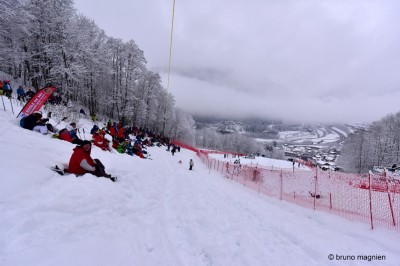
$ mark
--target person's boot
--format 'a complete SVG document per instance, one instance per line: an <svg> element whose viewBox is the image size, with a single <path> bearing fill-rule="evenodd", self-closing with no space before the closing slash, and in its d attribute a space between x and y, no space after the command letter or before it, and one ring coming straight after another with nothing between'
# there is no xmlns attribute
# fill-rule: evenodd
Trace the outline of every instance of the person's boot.
<svg viewBox="0 0 400 266"><path fill-rule="evenodd" d="M117 177L113 177L109 174L105 174L104 177L109 178L111 181L116 182L117 181Z"/></svg>

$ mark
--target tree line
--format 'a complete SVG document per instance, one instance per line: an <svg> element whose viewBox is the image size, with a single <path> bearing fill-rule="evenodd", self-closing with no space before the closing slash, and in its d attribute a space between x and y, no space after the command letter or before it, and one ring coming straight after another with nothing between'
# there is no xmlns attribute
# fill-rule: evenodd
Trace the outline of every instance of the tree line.
<svg viewBox="0 0 400 266"><path fill-rule="evenodd" d="M147 69L146 62L143 52L132 40L125 42L117 38L110 37L91 20L84 16L77 13L73 6L73 0L2 0L2 6L0 10L0 70L22 80L23 84L34 87L38 89L50 83L62 94L65 101L74 101L82 104L87 107L92 114L102 115L119 120L126 124L133 124L156 131L161 132L171 137L193 142L193 120L190 115L174 107L174 98L162 87L160 75Z"/></svg>
<svg viewBox="0 0 400 266"><path fill-rule="evenodd" d="M80 14L74 9L72 0L1 0L0 17L0 70L22 81L24 85L39 89L50 83L56 88L66 102L75 102L87 107L91 113L121 121L125 124L131 124L162 133L171 138L180 140L192 145L196 144L205 147L246 153L253 152L265 153L262 145L258 145L253 139L238 135L227 136L209 132L202 137L203 131L196 132L192 116L175 107L174 97L163 88L160 75L147 69L145 55L132 39L126 43L120 39L109 36L91 20Z"/></svg>
<svg viewBox="0 0 400 266"><path fill-rule="evenodd" d="M244 154L257 154L264 155L269 158L284 159L284 152L277 147L276 143L272 144L265 144L261 142L257 142L254 138L250 138L240 133L222 134L216 131L215 129L207 127L203 127L196 130L195 140L196 144L200 146L205 148L223 151L232 151Z"/></svg>
<svg viewBox="0 0 400 266"><path fill-rule="evenodd" d="M359 129L348 135L344 142L338 162L346 171L358 173L366 173L375 166L391 167L394 163L399 167L400 153L400 112L394 114L390 114L378 121L372 123L369 127Z"/></svg>

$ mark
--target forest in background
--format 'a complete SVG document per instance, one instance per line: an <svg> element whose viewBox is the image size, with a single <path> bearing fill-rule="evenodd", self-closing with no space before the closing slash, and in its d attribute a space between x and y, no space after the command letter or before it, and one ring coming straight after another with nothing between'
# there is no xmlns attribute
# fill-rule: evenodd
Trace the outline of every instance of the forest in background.
<svg viewBox="0 0 400 266"><path fill-rule="evenodd" d="M359 129L351 134L345 139L338 162L346 171L357 173L366 173L374 168L374 166L381 166L389 168L395 164L399 167L400 153L400 112L394 114L390 114L378 121L373 122L370 126L364 129Z"/></svg>
<svg viewBox="0 0 400 266"><path fill-rule="evenodd" d="M171 138L205 147L244 153L261 153L271 157L282 157L282 154L264 147L251 138L246 137L239 133L221 134L205 129L196 130L194 121L191 115L175 107L174 97L163 88L160 75L147 69L143 51L132 40L125 42L120 39L108 36L94 22L83 15L78 14L74 8L72 0L1 0L0 19L0 70L22 81L25 86L31 86L39 89L51 83L67 102L72 101L86 106L91 113L119 120L124 123L143 127L158 132L162 132ZM344 143L341 155L338 162L348 171L363 173L377 165L399 164L400 150L400 113L388 115L380 121L374 122L369 128L351 133ZM246 131L259 134L268 125L255 120ZM286 124L275 121L274 129L268 132L269 136L281 127L287 128Z"/></svg>
<svg viewBox="0 0 400 266"><path fill-rule="evenodd" d="M132 40L125 42L120 39L109 36L90 19L78 13L74 8L72 0L3 0L4 4L0 11L0 70L22 81L25 86L31 86L39 89L48 84L54 86L66 102L76 102L88 108L90 113L119 120L126 124L139 126L157 132L163 132L166 136L194 145L196 132L192 116L175 106L174 97L163 88L160 75L147 69L143 51ZM247 153L263 150L254 140L240 135L225 137L224 145L221 149ZM221 139L217 133L215 141ZM212 148L209 144L205 148Z"/></svg>
<svg viewBox="0 0 400 266"><path fill-rule="evenodd" d="M16 79L20 79L25 86L31 86L38 89L50 84L56 88L66 102L72 101L77 102L87 107L91 113L119 120L126 124L131 124L143 127L157 132L161 132L170 137L193 143L194 139L193 119L190 115L175 107L174 98L163 88L160 75L147 69L146 62L143 52L132 40L125 42L117 38L110 37L91 20L80 14L74 9L72 0L2 0L0 15L0 70L11 75Z"/></svg>

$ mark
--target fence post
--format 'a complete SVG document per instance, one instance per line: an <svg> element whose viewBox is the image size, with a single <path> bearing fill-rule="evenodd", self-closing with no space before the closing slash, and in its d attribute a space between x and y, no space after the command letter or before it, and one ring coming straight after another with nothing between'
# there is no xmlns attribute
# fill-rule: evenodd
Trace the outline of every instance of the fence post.
<svg viewBox="0 0 400 266"><path fill-rule="evenodd" d="M373 222L372 207L372 203L371 188L372 188L371 185L371 174L369 174L369 200L370 216L371 230L373 230Z"/></svg>
<svg viewBox="0 0 400 266"><path fill-rule="evenodd" d="M389 190L389 186L387 178L386 177L386 181L388 196L389 204L392 218L393 226L396 226L394 214L393 209L391 198L390 192Z"/></svg>
<svg viewBox="0 0 400 266"><path fill-rule="evenodd" d="M332 211L332 195L330 191L330 208Z"/></svg>
<svg viewBox="0 0 400 266"><path fill-rule="evenodd" d="M13 106L11 98L9 98L12 111L13 115L14 113Z"/></svg>
<svg viewBox="0 0 400 266"><path fill-rule="evenodd" d="M280 185L280 200L284 199L283 198L283 174L281 169L280 176L280 182L281 180Z"/></svg>
<svg viewBox="0 0 400 266"><path fill-rule="evenodd" d="M318 174L318 168L316 168L316 172L314 180L314 211L316 207L317 188L317 184Z"/></svg>
<svg viewBox="0 0 400 266"><path fill-rule="evenodd" d="M3 105L4 111L6 111L4 102L3 97L3 95L1 95L1 97Z"/></svg>

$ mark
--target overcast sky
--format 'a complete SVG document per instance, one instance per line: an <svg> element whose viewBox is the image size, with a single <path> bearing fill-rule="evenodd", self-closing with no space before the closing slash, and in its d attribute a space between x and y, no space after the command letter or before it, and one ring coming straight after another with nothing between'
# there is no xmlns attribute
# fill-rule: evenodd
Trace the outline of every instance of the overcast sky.
<svg viewBox="0 0 400 266"><path fill-rule="evenodd" d="M175 97L177 106L191 113L240 115L249 116L257 114L262 117L307 122L368 122L380 119L387 114L400 111L400 1L396 0L233 0L176 0L170 87L170 91ZM74 0L77 11L92 19L110 36L127 40L133 39L144 52L149 69L160 72L166 88L172 9L173 0Z"/></svg>

